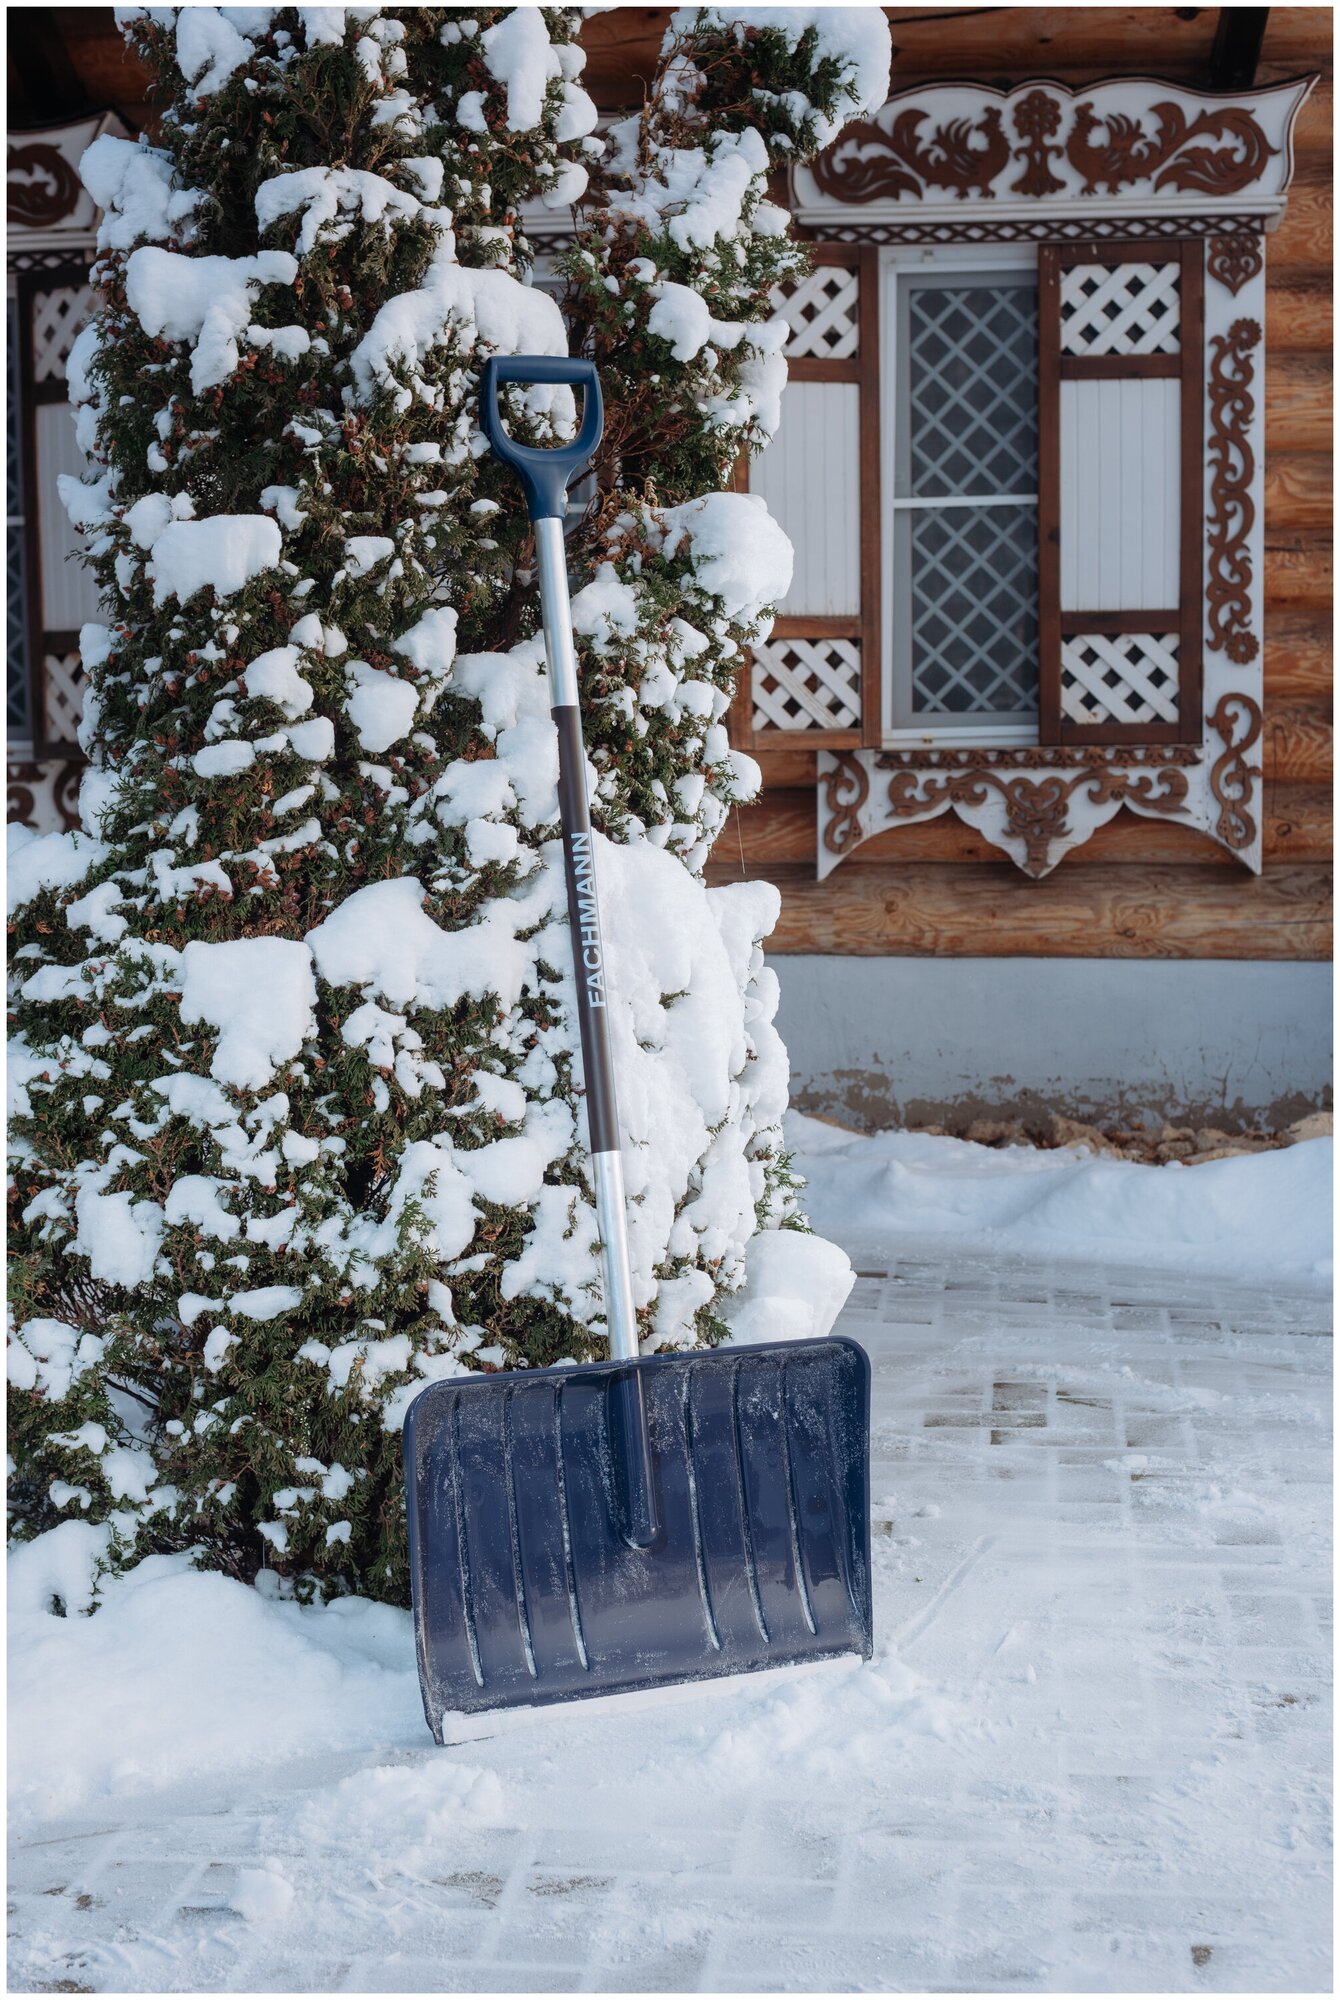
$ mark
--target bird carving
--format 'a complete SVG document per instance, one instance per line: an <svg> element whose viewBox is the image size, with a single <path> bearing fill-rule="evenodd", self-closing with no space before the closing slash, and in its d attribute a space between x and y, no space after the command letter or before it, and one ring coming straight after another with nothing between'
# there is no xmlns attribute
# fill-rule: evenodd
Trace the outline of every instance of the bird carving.
<svg viewBox="0 0 1340 2000"><path fill-rule="evenodd" d="M936 129L924 143L918 131L927 113L912 107L896 117L890 135L890 145L895 154L928 185L949 189L961 197L975 189L987 198L992 194L992 183L1008 162L1011 150L997 108L989 105L975 123L965 118L952 119Z"/></svg>
<svg viewBox="0 0 1340 2000"><path fill-rule="evenodd" d="M1105 184L1113 194L1125 183L1146 177L1166 156L1166 143L1148 137L1137 119L1115 112L1100 118L1089 103L1083 103L1076 107L1072 129L1065 148L1069 162L1084 178L1084 193L1094 193ZM1100 127L1106 127L1107 140L1096 144L1092 136Z"/></svg>

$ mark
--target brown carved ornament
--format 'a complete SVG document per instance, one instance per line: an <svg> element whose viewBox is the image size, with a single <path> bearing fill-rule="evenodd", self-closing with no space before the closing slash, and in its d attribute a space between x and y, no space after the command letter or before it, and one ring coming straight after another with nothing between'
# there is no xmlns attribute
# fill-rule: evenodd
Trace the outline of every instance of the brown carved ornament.
<svg viewBox="0 0 1340 2000"><path fill-rule="evenodd" d="M1260 768L1247 763L1247 753L1255 746L1262 733L1262 711L1249 695L1234 692L1222 696L1210 718L1211 726L1226 746L1210 770L1211 789L1220 809L1217 826L1218 837L1237 852L1252 845L1256 837L1256 822L1251 809Z"/></svg>
<svg viewBox="0 0 1340 2000"><path fill-rule="evenodd" d="M1175 815L1183 811L1189 785L1184 771L1174 765L1158 770L1131 771L1118 768L1090 767L1068 775L1054 769L1035 778L1020 774L1009 777L991 768L964 769L937 776L906 771L894 774L888 786L888 806L893 818L912 818L939 807L984 806L993 788L1004 801L1007 832L1025 847L1024 872L1037 879L1049 871L1051 847L1069 834L1068 808L1075 793L1083 792L1094 805L1132 802L1148 812Z"/></svg>
<svg viewBox="0 0 1340 2000"><path fill-rule="evenodd" d="M825 788L825 799L828 815L824 829L824 844L831 853L840 856L861 840L859 814L869 795L869 775L864 761L847 753L837 753L835 768L824 773L821 780Z"/></svg>
<svg viewBox="0 0 1340 2000"><path fill-rule="evenodd" d="M1052 172L1051 159L1060 156L1060 146L1052 144L1062 125L1062 104L1057 98L1040 89L1026 95L1014 109L1014 126L1021 140L1025 166L1023 174L1010 184L1010 193L1040 198L1065 192L1065 183Z"/></svg>
<svg viewBox="0 0 1340 2000"><path fill-rule="evenodd" d="M1210 422L1207 449L1211 472L1207 525L1208 541L1207 584L1208 644L1239 665L1250 663L1258 654L1259 642L1251 627L1253 571L1248 541L1257 515L1251 491L1256 465L1248 434L1254 415L1254 357L1262 336L1258 322L1246 318L1235 321L1227 334L1211 339L1207 384Z"/></svg>
<svg viewBox="0 0 1340 2000"><path fill-rule="evenodd" d="M1153 106L1154 131L1147 132L1141 120L1122 113L1099 114L1089 102L1078 104L1065 150L1069 162L1083 178L1086 195L1106 186L1112 195L1131 184L1152 178L1155 189L1225 196L1241 191L1255 181L1275 152L1249 109L1241 106L1202 111L1189 121L1181 107L1170 100Z"/></svg>
<svg viewBox="0 0 1340 2000"><path fill-rule="evenodd" d="M83 760L69 760L53 765L53 761L13 761L7 763L7 820L14 824L36 825L38 821L38 796L49 787L52 804L63 831L77 830L81 824L78 801L84 769Z"/></svg>
<svg viewBox="0 0 1340 2000"><path fill-rule="evenodd" d="M1146 181L1159 191L1194 192L1222 198L1252 186L1276 152L1248 106L1218 106L1189 115L1173 100L1157 103L1145 117L1116 111L1101 114L1089 100L1072 107L1069 93L1037 86L1004 109L988 103L977 117L957 116L925 132L931 113L915 103L897 111L889 127L865 120L847 127L834 147L814 160L812 171L820 193L844 202L859 203L905 196L924 199L929 190L942 189L958 197L994 198L998 179L1013 163L1021 170L1008 185L1008 194L1041 200L1062 195L1068 188L1052 164L1064 158L1081 178L1084 194L1117 193Z"/></svg>
<svg viewBox="0 0 1340 2000"><path fill-rule="evenodd" d="M73 213L82 194L82 186L76 171L57 146L45 141L34 141L7 147L7 214L9 222L32 228L52 227Z"/></svg>
<svg viewBox="0 0 1340 2000"><path fill-rule="evenodd" d="M1207 253L1207 271L1235 297L1245 284L1260 274L1265 265L1261 240L1257 234L1216 235L1210 238Z"/></svg>
<svg viewBox="0 0 1340 2000"><path fill-rule="evenodd" d="M863 202L905 194L920 197L927 187L945 189L962 198L974 191L989 199L993 181L1008 163L1012 152L997 107L988 106L979 120L951 119L922 139L921 130L929 114L912 106L897 114L888 133L873 123L859 122L847 127L838 146L814 160L813 171L819 191L845 201Z"/></svg>

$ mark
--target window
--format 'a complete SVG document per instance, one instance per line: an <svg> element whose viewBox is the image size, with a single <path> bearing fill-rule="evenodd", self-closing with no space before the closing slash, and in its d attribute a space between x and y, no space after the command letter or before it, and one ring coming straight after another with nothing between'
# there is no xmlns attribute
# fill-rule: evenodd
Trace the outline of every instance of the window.
<svg viewBox="0 0 1340 2000"><path fill-rule="evenodd" d="M6 463L7 479L7 527L6 568L7 596L7 736L10 743L24 744L29 736L29 685L25 580L24 503L20 426L19 323L16 299L7 300L7 351L8 357Z"/></svg>
<svg viewBox="0 0 1340 2000"><path fill-rule="evenodd" d="M1036 258L979 264L913 254L917 261L908 269L895 253L886 263L884 300L886 490L885 555L890 576L885 715L888 735L910 732L917 742L970 731L973 741L1035 738L1038 706L1038 305Z"/></svg>
<svg viewBox="0 0 1340 2000"><path fill-rule="evenodd" d="M784 525L812 551L771 638L754 649L752 703L737 702L731 726L757 752L816 749L816 854L821 878L868 839L953 813L1035 878L1122 811L1207 835L1255 871L1262 860L1266 238L1285 208L1292 170L1291 131L1313 80L1259 88L1236 102L1149 77L1067 87L1042 79L999 88L954 81L913 85L791 177L794 215L817 249L815 281L839 286L847 322L861 322L855 353L831 359L811 345L800 285L773 297L792 327L793 381L855 385L858 449L835 421L786 435L792 404L752 483L783 498ZM814 558L839 521L860 533L859 593L855 604L841 566ZM850 680L839 688L842 728L831 718L839 639L854 649ZM804 570L819 567L842 606L826 605ZM786 669L796 698L766 703ZM777 758L788 785L806 767ZM826 301L812 294L809 313L824 324Z"/></svg>
<svg viewBox="0 0 1340 2000"><path fill-rule="evenodd" d="M901 753L1198 742L1202 733L1200 484L1203 477L1203 243L1166 236L1160 243L977 244L815 247L815 272L776 300L792 331L781 429L749 476L796 547L794 582L770 636L753 647L751 689L735 712L740 741L759 747L798 731L817 748L881 747Z"/></svg>

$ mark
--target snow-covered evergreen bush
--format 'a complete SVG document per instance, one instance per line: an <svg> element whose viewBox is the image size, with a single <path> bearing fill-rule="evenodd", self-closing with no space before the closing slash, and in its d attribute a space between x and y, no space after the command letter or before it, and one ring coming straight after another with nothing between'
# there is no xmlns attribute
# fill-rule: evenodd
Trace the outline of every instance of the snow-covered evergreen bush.
<svg viewBox="0 0 1340 2000"><path fill-rule="evenodd" d="M677 14L651 101L602 148L581 76L577 9L121 9L167 105L155 146L100 138L83 163L103 220L97 313L70 357L70 391L96 476L64 485L106 600L107 625L86 627L84 834L27 840L11 861L16 1276L10 1362L14 1496L23 1533L72 1517L107 1522L110 1560L181 1546L232 1572L397 1598L406 1592L398 1429L412 1394L435 1376L599 1356L604 1344L557 829L556 766L524 510L476 428L477 369L488 353L569 351L560 308L528 279L522 203L582 204L569 270L571 336L600 362L610 416L594 501L571 541L605 895L636 1289L647 1348L719 1339L753 1239L799 1218L779 1139L787 1076L761 944L777 913L766 886L705 890L700 871L729 806L758 782L723 722L744 647L789 585L790 549L760 501L724 491L737 458L775 427L785 370L768 290L799 263L767 179L884 97L889 45L880 9ZM570 434L567 391L513 391L512 425L536 443Z"/></svg>

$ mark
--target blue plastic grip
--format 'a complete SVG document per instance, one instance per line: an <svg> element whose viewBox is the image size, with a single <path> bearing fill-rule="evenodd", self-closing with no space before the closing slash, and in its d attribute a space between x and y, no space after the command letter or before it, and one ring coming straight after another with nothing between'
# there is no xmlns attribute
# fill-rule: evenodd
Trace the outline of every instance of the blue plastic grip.
<svg viewBox="0 0 1340 2000"><path fill-rule="evenodd" d="M567 491L570 482L586 469L603 435L603 404L596 366L589 360L547 356L492 357L484 363L480 391L480 423L495 455L517 473L525 492L530 520L564 517ZM585 390L582 423L577 437L568 444L550 448L525 447L511 438L502 426L498 400L499 385L512 382L531 384L565 384Z"/></svg>

